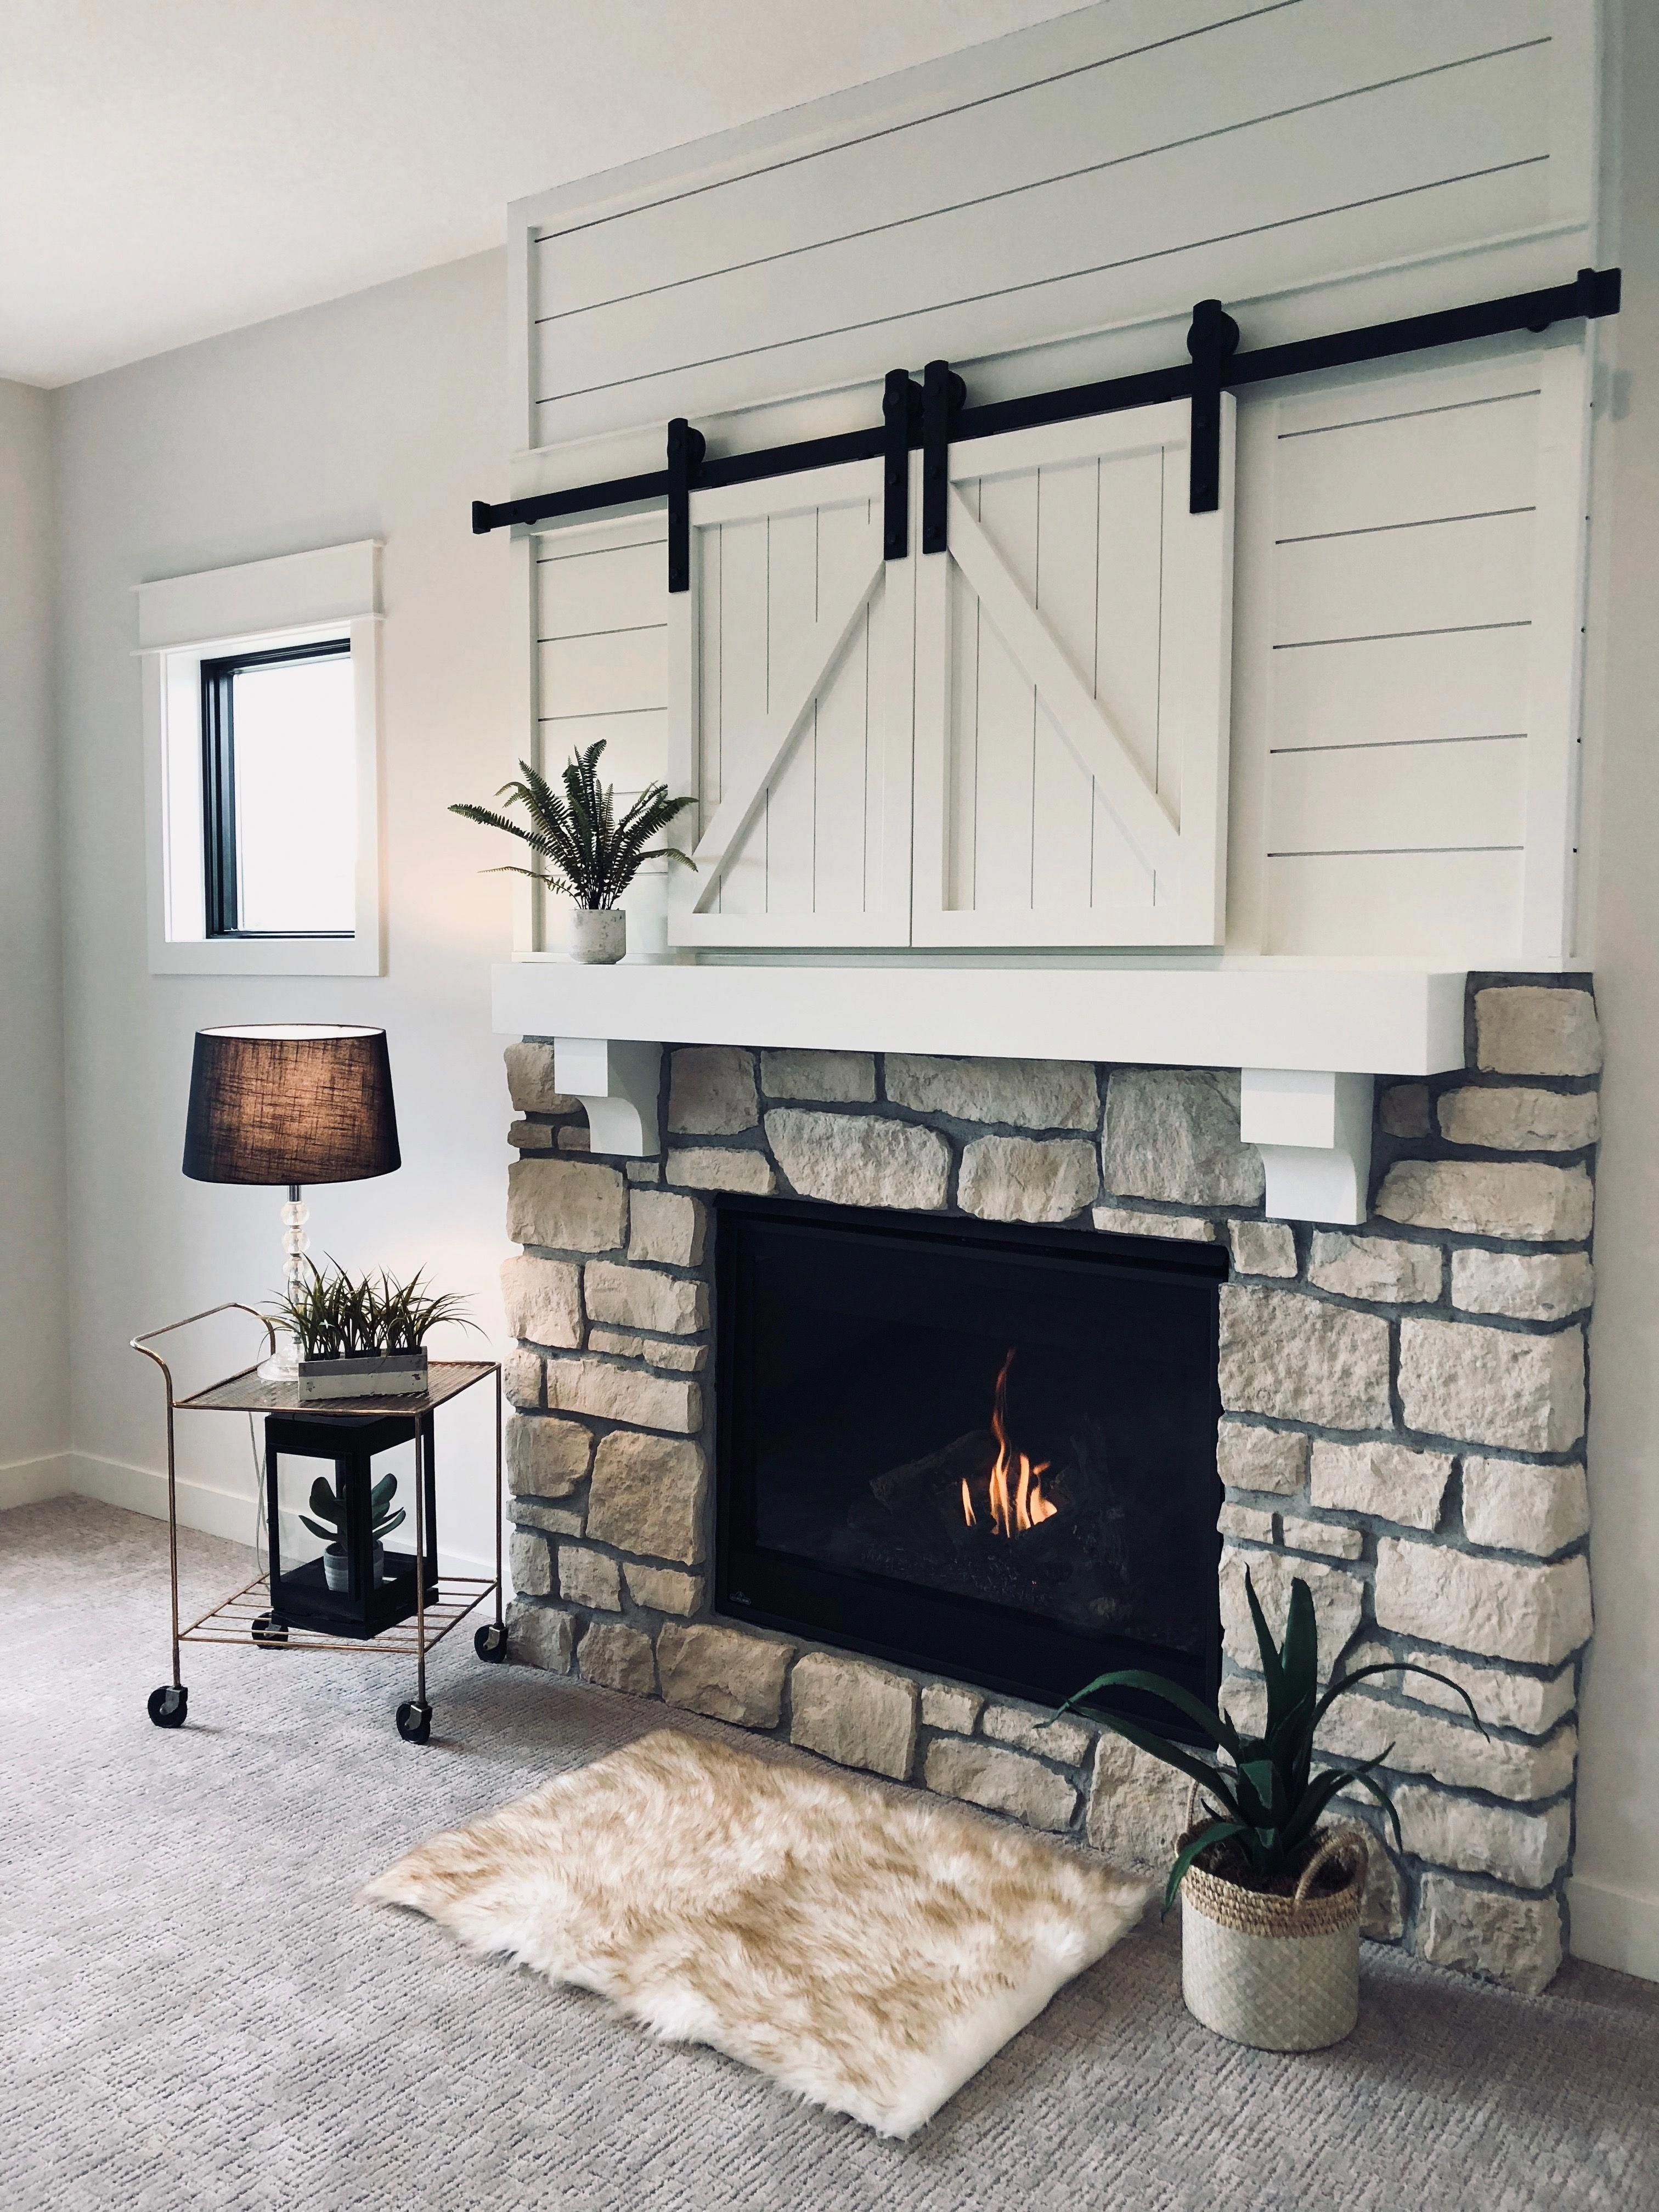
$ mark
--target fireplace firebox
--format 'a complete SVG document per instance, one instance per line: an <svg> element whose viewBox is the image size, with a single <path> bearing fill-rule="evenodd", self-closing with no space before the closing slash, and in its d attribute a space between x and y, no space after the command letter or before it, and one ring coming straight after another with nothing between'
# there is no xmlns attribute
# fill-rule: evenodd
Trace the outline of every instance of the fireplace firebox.
<svg viewBox="0 0 1659 2212"><path fill-rule="evenodd" d="M733 1197L719 1202L716 1255L718 1419L716 1607L724 1614L1044 1702L1056 1700L1107 1668L1153 1668L1205 1696L1218 1683L1218 1291L1228 1263L1218 1248Z"/></svg>

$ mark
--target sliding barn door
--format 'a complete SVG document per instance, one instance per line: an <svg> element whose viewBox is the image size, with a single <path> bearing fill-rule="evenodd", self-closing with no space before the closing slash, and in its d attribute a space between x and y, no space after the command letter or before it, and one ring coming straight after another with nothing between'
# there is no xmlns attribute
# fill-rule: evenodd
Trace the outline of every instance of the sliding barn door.
<svg viewBox="0 0 1659 2212"><path fill-rule="evenodd" d="M917 563L915 841L913 942L933 946L1213 945L1222 939L1231 626L1233 402L1224 395L1220 511L1188 513L1189 407L1182 402L951 447L947 556L922 556Z"/></svg>

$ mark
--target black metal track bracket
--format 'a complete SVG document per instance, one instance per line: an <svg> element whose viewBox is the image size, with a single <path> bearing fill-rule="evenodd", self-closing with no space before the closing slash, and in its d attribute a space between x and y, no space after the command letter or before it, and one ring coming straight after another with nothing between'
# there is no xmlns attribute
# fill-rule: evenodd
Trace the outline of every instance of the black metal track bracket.
<svg viewBox="0 0 1659 2212"><path fill-rule="evenodd" d="M967 396L963 379L951 370L947 361L937 360L925 365L922 398L922 551L925 556L945 552L948 544L948 446Z"/></svg>
<svg viewBox="0 0 1659 2212"><path fill-rule="evenodd" d="M908 552L908 452L919 442L922 394L905 368L889 371L884 380L883 402L884 517L884 559L890 561L905 559Z"/></svg>
<svg viewBox="0 0 1659 2212"><path fill-rule="evenodd" d="M704 435L690 427L686 418L673 418L667 428L667 542L668 590L671 594L689 592L690 579L690 493L706 453Z"/></svg>
<svg viewBox="0 0 1659 2212"><path fill-rule="evenodd" d="M1218 511L1220 496L1220 398L1228 363L1238 348L1240 327L1215 299L1206 299L1195 303L1185 345L1193 363L1189 456L1189 512L1195 514Z"/></svg>

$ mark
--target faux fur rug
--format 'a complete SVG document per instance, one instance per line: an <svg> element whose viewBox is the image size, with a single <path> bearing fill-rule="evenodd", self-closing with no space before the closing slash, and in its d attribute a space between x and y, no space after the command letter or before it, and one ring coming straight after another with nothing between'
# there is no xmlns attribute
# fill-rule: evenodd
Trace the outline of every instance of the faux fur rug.
<svg viewBox="0 0 1659 2212"><path fill-rule="evenodd" d="M897 2137L914 2132L1071 1978L1102 1956L1139 1916L1148 1887L1031 1835L921 1796L900 1796L816 1768L763 1759L707 1738L658 1731L466 1826L434 1837L367 1887L369 1899L413 1907L453 1929L464 1944L597 1992L665 2039L706 2043L769 2075L798 2094Z"/></svg>

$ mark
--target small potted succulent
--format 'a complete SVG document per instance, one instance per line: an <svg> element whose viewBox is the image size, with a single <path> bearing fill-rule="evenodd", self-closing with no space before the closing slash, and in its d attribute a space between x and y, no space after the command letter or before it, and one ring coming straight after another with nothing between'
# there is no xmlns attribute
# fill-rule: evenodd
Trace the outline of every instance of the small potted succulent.
<svg viewBox="0 0 1659 2212"><path fill-rule="evenodd" d="M1486 1733L1467 1692L1433 1668L1401 1661L1364 1665L1319 1689L1317 1629L1310 1589L1301 1578L1292 1583L1283 1646L1275 1644L1247 1571L1245 1585L1267 1691L1264 1733L1244 1736L1227 1716L1164 1676L1133 1669L1102 1674L1057 1709L1056 1717L1105 1689L1122 1689L1158 1699L1187 1724L1182 1735L1204 1740L1203 1752L1113 1712L1093 1713L1110 1729L1190 1778L1189 1815L1165 1885L1164 1911L1182 1897L1182 1996L1195 2017L1215 2032L1249 2046L1277 2051L1312 2050L1342 2039L1357 2021L1359 1923L1370 1847L1369 1831L1358 1824L1322 1831L1320 1819L1340 1791L1357 1784L1380 1803L1403 1848L1399 1820L1389 1792L1375 1774L1392 1747L1352 1767L1311 1771L1315 1733L1334 1702L1367 1677L1396 1672L1422 1674L1453 1690Z"/></svg>
<svg viewBox="0 0 1659 2212"><path fill-rule="evenodd" d="M448 811L525 841L539 865L503 867L491 872L520 872L574 901L566 934L569 958L582 964L612 964L626 951L626 914L615 903L647 860L668 857L695 866L688 855L675 847L651 844L692 800L672 798L660 781L648 785L618 820L612 787L599 785L597 765L606 742L602 739L572 757L562 772L562 799L528 763L520 761L521 777L502 786L496 796L524 809L526 823L475 804L456 803Z"/></svg>
<svg viewBox="0 0 1659 2212"><path fill-rule="evenodd" d="M428 1295L422 1271L403 1284L385 1273L352 1278L331 1259L325 1271L307 1260L300 1282L273 1310L299 1343L298 1394L301 1401L416 1395L426 1389L429 1370L425 1338L441 1322L455 1322L471 1328L461 1314L462 1301L452 1294Z"/></svg>
<svg viewBox="0 0 1659 2212"><path fill-rule="evenodd" d="M326 1543L322 1559L326 1586L331 1592L343 1593L349 1589L349 1557L345 1540L343 1506L333 1486L325 1476L316 1478L309 1496L309 1513L299 1516L303 1526ZM374 1484L369 1498L374 1584L378 1587L385 1581L383 1538L405 1521L405 1511L391 1506L397 1490L397 1475L389 1473Z"/></svg>

